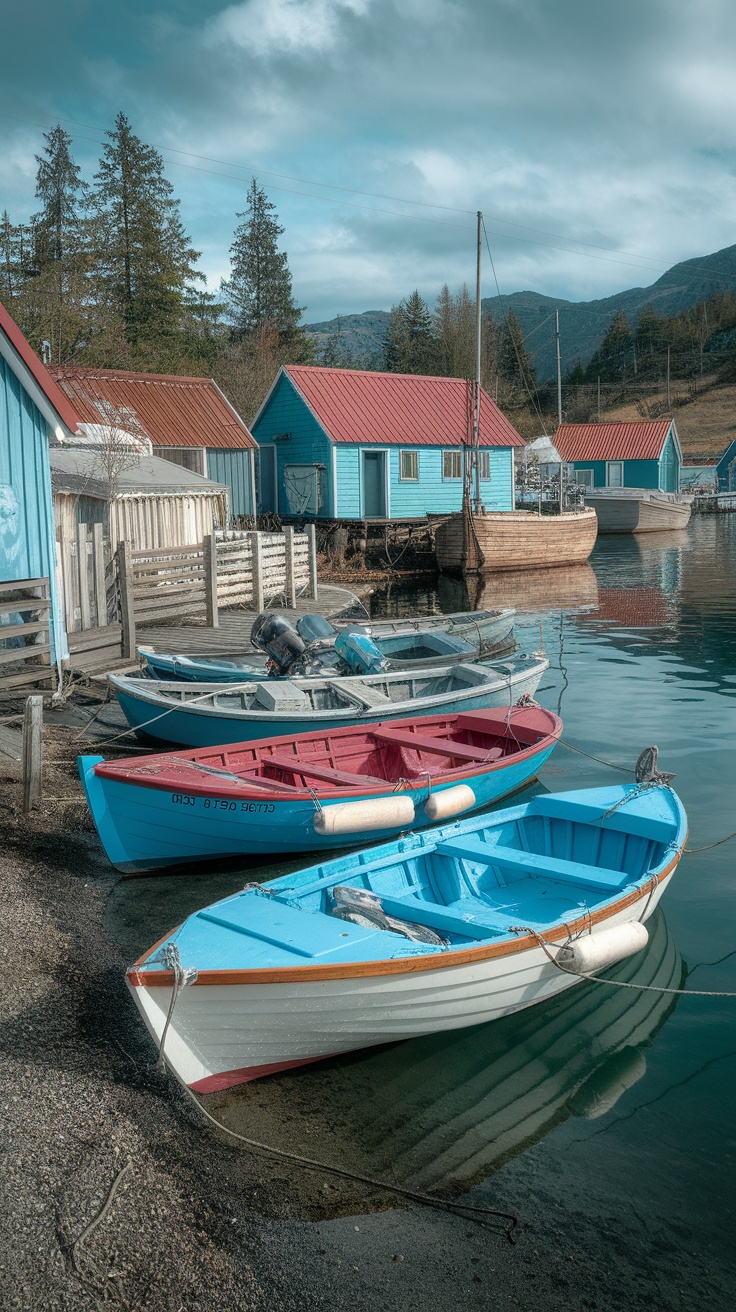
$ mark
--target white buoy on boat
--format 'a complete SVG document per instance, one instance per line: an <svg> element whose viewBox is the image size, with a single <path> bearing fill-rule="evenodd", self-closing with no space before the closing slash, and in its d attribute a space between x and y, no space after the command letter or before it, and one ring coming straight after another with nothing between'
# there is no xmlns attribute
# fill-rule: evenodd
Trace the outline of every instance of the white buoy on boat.
<svg viewBox="0 0 736 1312"><path fill-rule="evenodd" d="M392 795L384 798L376 798L338 804L323 808L314 815L313 826L316 833L325 836L385 830L395 828L403 828L413 823L415 816L414 800L408 795Z"/></svg>
<svg viewBox="0 0 736 1312"><path fill-rule="evenodd" d="M426 816L430 821L435 822L448 818L472 808L476 805L476 795L470 786L466 784L458 784L442 791L430 794L424 803L424 811Z"/></svg>
<svg viewBox="0 0 736 1312"><path fill-rule="evenodd" d="M582 974L593 974L640 951L647 945L649 937L646 927L640 921L632 921L625 924L587 934L560 948L557 954L558 963L567 970Z"/></svg>

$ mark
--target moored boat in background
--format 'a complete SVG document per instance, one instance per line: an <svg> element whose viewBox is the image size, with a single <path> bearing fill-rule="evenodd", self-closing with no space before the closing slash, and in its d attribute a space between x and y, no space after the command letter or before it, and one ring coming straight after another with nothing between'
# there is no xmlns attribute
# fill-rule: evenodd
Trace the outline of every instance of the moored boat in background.
<svg viewBox="0 0 736 1312"><path fill-rule="evenodd" d="M435 539L436 558L440 570L450 573L477 573L483 575L500 571L535 569L582 564L588 560L596 540L598 523L593 510L585 508L554 515L522 510L476 513L458 512L437 525Z"/></svg>
<svg viewBox="0 0 736 1312"><path fill-rule="evenodd" d="M691 495L636 488L599 489L585 494L585 506L594 509L598 519L598 530L601 534L657 532L686 528L690 520L693 499Z"/></svg>
<svg viewBox="0 0 736 1312"><path fill-rule="evenodd" d="M416 834L279 878L264 887L251 887L190 916L127 971L128 984L150 1031L177 1077L193 1089L210 1092L330 1055L415 1036L477 1024L526 1008L643 949L648 939L645 925L676 869L688 832L683 806L669 787L638 784L535 796L529 803Z"/></svg>
<svg viewBox="0 0 736 1312"><path fill-rule="evenodd" d="M384 721L370 728L347 728L316 736L309 734L196 751L147 756L143 759L105 762L100 756L79 757L79 770L93 818L109 860L124 873L216 857L318 850L387 837L487 805L532 781L551 753L563 727L557 716L539 706L477 711L449 717L428 717L419 721Z"/></svg>

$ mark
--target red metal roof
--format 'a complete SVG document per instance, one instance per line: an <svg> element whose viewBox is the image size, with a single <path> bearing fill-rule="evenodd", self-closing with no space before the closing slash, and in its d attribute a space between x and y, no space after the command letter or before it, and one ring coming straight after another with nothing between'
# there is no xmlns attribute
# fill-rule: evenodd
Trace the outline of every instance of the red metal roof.
<svg viewBox="0 0 736 1312"><path fill-rule="evenodd" d="M472 433L472 386L462 379L399 374L309 366L289 366L283 368L327 433L337 443L449 446L468 441ZM523 439L489 396L482 390L480 416L480 444L484 446L518 447L524 445Z"/></svg>
<svg viewBox="0 0 736 1312"><path fill-rule="evenodd" d="M58 384L72 401L81 421L92 423L109 423L109 411L97 404L100 400L115 407L116 411L129 411L154 447L254 448L256 444L250 432L213 380L206 378L144 373L77 366L58 365L49 367Z"/></svg>
<svg viewBox="0 0 736 1312"><path fill-rule="evenodd" d="M652 421L612 421L596 423L576 424L569 423L560 425L553 438L554 444L564 461L658 459L673 421L669 418Z"/></svg>
<svg viewBox="0 0 736 1312"><path fill-rule="evenodd" d="M74 434L77 430L79 417L70 403L30 345L21 331L4 306L0 302L0 327L24 363L43 392L47 400L65 426Z"/></svg>

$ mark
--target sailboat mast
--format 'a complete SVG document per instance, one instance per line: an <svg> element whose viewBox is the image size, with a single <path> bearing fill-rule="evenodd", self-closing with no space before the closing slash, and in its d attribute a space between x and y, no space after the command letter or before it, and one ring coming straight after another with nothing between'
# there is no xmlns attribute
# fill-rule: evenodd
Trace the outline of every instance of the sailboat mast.
<svg viewBox="0 0 736 1312"><path fill-rule="evenodd" d="M474 513L480 513L482 509L480 479L479 438L481 371L481 251L482 229L482 211L477 211L477 260L476 283L476 336L475 343L476 349L475 390L473 416L473 456L475 481L474 486Z"/></svg>

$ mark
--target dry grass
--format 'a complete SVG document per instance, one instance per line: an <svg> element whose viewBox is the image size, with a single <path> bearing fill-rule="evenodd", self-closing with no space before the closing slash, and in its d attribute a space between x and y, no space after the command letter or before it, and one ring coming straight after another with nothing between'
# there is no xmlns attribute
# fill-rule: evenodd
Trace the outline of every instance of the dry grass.
<svg viewBox="0 0 736 1312"><path fill-rule="evenodd" d="M713 379L698 380L700 391L692 400L678 390L673 390L671 412L674 418L685 458L720 455L736 436L736 385L717 385ZM658 417L665 414L661 392L656 392L649 398L613 407L602 416L606 420L638 420L648 417Z"/></svg>

